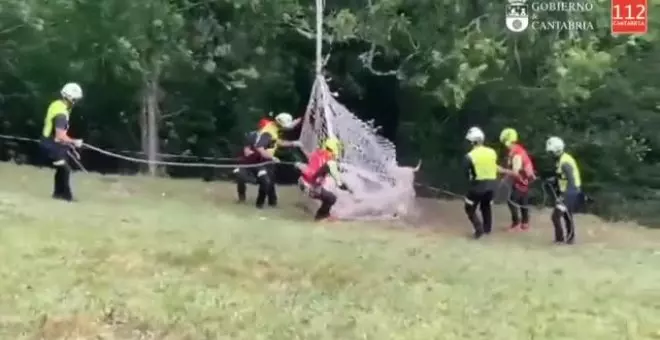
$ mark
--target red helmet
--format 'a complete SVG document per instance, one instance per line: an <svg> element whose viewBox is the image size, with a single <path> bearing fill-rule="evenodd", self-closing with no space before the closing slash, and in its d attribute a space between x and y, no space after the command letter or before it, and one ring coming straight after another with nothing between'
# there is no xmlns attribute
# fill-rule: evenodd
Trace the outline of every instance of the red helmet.
<svg viewBox="0 0 660 340"><path fill-rule="evenodd" d="M262 129L267 125L273 122L272 121L272 120L268 118L263 118L259 120L258 125L258 129Z"/></svg>

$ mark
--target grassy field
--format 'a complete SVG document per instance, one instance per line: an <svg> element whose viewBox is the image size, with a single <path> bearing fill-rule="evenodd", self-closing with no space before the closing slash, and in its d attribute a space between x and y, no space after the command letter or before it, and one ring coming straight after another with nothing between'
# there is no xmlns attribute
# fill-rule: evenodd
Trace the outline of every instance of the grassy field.
<svg viewBox="0 0 660 340"><path fill-rule="evenodd" d="M74 182L81 202L72 204L50 200L51 172L2 164L0 170L0 339L208 339L331 340L346 339L467 340L566 339L587 340L660 339L660 234L626 225L606 225L591 217L581 217L580 245L552 247L550 229L540 225L548 216L537 214L539 227L527 235L499 233L478 243L463 236L469 232L458 204L436 201L423 203L443 215L426 227L380 226L354 223L314 224L295 206L298 194L284 190L281 209L259 211L232 203L232 189L224 183L75 174ZM499 229L507 223L500 218Z"/></svg>

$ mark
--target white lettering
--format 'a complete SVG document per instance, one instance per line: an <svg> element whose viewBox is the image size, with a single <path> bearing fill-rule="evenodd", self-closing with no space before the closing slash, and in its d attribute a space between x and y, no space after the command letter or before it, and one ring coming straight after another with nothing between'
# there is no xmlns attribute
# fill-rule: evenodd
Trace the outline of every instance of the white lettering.
<svg viewBox="0 0 660 340"><path fill-rule="evenodd" d="M612 22L613 26L643 26L645 25L645 21L641 20L615 20Z"/></svg>
<svg viewBox="0 0 660 340"><path fill-rule="evenodd" d="M578 2L568 2L559 1L555 2L533 2L531 5L532 10L536 12L588 12L593 11L595 5L591 2L580 1Z"/></svg>
<svg viewBox="0 0 660 340"><path fill-rule="evenodd" d="M532 29L540 31L581 31L594 30L594 26L592 22L588 21L532 21L531 25Z"/></svg>

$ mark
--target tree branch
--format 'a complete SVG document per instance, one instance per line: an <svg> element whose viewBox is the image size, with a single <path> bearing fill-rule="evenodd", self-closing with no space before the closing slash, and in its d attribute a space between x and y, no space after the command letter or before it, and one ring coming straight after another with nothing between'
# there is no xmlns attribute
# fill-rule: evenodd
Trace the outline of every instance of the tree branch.
<svg viewBox="0 0 660 340"><path fill-rule="evenodd" d="M188 110L188 108L189 107L185 106L184 107L176 111L171 112L166 114L162 114L161 116L161 120L164 120L172 118L180 115Z"/></svg>
<svg viewBox="0 0 660 340"><path fill-rule="evenodd" d="M284 23L286 24L285 25L291 28L304 38L311 40L315 40L316 38L316 33L307 29L306 29L301 26L308 26L306 25L297 25L292 22L288 21ZM327 43L332 44L332 37L329 36L324 34L322 37L322 40Z"/></svg>
<svg viewBox="0 0 660 340"><path fill-rule="evenodd" d="M373 66L373 61L374 57L380 54L376 51L376 47L377 47L375 43L371 43L370 50L358 56L361 61L363 65L367 70L374 75L379 76L397 76L401 71L402 67L414 57L418 53L412 53L407 56L400 64L398 68L386 71L376 70Z"/></svg>
<svg viewBox="0 0 660 340"><path fill-rule="evenodd" d="M362 62L364 67L371 73L377 76L394 76L398 74L398 69L386 71L382 71L376 70L373 66L373 60L376 55L376 44L372 43L369 51L362 54L358 57Z"/></svg>
<svg viewBox="0 0 660 340"><path fill-rule="evenodd" d="M470 21L466 26L460 29L461 32L466 32L470 30L471 28L475 28L477 32L481 32L481 21L489 16L489 14L483 14Z"/></svg>
<svg viewBox="0 0 660 340"><path fill-rule="evenodd" d="M376 70L373 66L373 61L375 56L379 54L376 50L377 47L375 43L371 42L370 50L357 56L367 70L374 75L379 76L398 76L401 72L403 66L408 62L417 54L418 48L418 44L414 40L412 36L409 31L405 30L405 34L406 34L412 47L415 52L410 54L400 63L398 68L386 71ZM374 6L373 0L367 0L367 8L370 9ZM388 36L391 36L391 32L394 28L395 25L391 25L388 30Z"/></svg>
<svg viewBox="0 0 660 340"><path fill-rule="evenodd" d="M20 24L12 27L6 28L1 31L0 30L0 35L8 34L13 32L17 30L26 26L26 24Z"/></svg>
<svg viewBox="0 0 660 340"><path fill-rule="evenodd" d="M322 66L324 69L327 65L331 56L333 43L334 41L334 37L330 35L328 45L329 45L329 49L326 55L323 60L322 65Z"/></svg>

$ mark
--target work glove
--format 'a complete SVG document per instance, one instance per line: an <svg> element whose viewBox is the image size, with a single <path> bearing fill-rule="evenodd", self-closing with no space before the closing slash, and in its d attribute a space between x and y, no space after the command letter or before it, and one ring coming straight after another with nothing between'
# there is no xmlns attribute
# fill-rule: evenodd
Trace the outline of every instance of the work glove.
<svg viewBox="0 0 660 340"><path fill-rule="evenodd" d="M72 141L72 145L76 148L81 148L83 145L83 139L73 139Z"/></svg>

